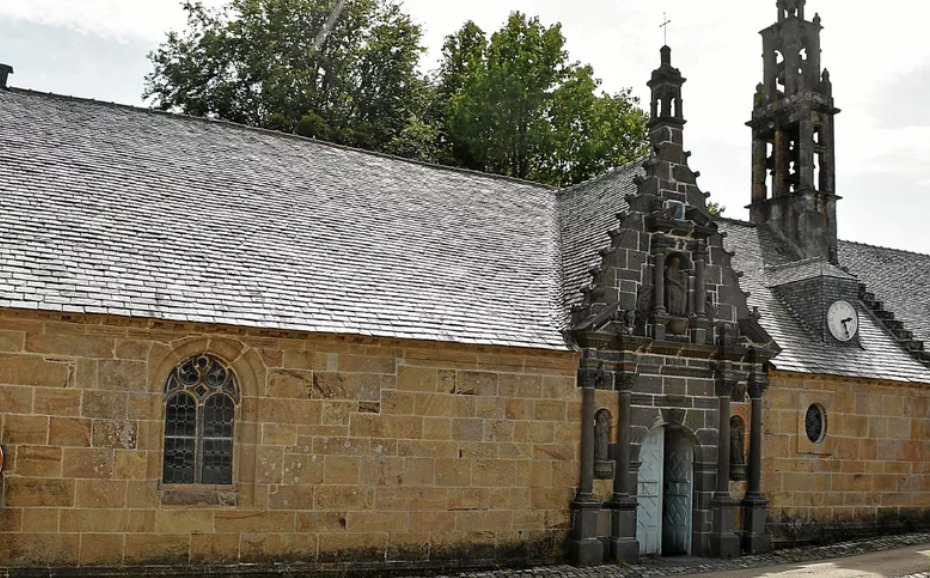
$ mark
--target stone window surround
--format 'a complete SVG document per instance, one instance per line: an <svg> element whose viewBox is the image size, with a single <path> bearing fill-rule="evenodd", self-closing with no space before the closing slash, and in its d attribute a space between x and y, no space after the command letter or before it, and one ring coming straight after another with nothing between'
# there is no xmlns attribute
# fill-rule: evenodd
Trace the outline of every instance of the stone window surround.
<svg viewBox="0 0 930 578"><path fill-rule="evenodd" d="M162 344L155 343L148 356L148 383L150 391L163 394L165 380L176 366L193 355L206 354L215 356L234 371L238 381L240 400L237 410L233 444L233 481L232 485L168 484L163 482L163 459L148 460L147 478L157 482L160 504L168 506L211 505L216 506L247 506L255 503L255 451L243 451L244 448L256 448L258 443L257 413L260 385L266 370L258 353L253 349L233 339L209 336L196 336ZM165 419L165 404L161 404L158 413L152 417L160 426L151 429L148 447L159 448L159 459L163 451Z"/></svg>
<svg viewBox="0 0 930 578"><path fill-rule="evenodd" d="M799 394L797 413L797 421L796 450L797 454L809 454L823 456L833 455L832 439L828 431L817 443L809 441L806 430L806 417L809 406L819 405L825 416L829 416L834 405L835 394L831 392L811 392Z"/></svg>

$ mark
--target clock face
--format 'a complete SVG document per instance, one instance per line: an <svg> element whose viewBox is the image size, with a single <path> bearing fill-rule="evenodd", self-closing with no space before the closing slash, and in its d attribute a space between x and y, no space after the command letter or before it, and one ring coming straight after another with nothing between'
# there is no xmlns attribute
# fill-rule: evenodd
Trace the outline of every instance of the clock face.
<svg viewBox="0 0 930 578"><path fill-rule="evenodd" d="M838 300L831 304L827 313L827 320L828 328L833 337L842 342L848 342L856 335L858 328L858 315L855 307L848 302L843 300Z"/></svg>

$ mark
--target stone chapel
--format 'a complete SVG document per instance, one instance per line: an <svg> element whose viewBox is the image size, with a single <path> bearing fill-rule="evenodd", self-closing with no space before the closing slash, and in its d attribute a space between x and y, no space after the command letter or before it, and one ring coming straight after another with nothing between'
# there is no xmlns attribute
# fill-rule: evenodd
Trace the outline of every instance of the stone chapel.
<svg viewBox="0 0 930 578"><path fill-rule="evenodd" d="M665 45L652 75L648 157L567 189L406 160L239 125L13 88L10 66L0 66L0 548L0 571L140 574L157 567L175 572L289 572L472 568L569 560L578 565L629 563L647 555L738 556L793 544L930 527L930 276L930 256L844 241L837 238L834 121L839 113L821 57L819 15L808 18L805 0L777 0L777 21L762 32L762 82L746 92L752 157L748 223L711 215L685 146L685 79Z"/></svg>

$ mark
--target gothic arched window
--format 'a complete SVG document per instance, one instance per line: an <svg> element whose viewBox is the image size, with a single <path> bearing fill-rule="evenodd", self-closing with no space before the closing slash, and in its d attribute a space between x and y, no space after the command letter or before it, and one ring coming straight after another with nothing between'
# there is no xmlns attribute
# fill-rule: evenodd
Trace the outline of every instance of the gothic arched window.
<svg viewBox="0 0 930 578"><path fill-rule="evenodd" d="M167 483L190 484L232 484L233 437L236 406L240 400L234 373L215 357L204 354L194 356L186 360L172 370L165 384L165 423L163 481Z"/></svg>

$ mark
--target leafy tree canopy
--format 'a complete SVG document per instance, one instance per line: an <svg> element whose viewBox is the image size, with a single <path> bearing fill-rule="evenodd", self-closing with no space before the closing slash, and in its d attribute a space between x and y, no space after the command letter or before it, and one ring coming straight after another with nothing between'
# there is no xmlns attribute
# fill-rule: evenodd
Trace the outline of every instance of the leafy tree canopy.
<svg viewBox="0 0 930 578"><path fill-rule="evenodd" d="M447 141L451 163L470 168L559 185L577 183L644 154L647 117L628 89L612 95L599 91L600 82L589 65L569 61L560 25L544 26L538 20L514 11L503 28L489 38L471 21L446 39L437 85L438 97L444 104L442 134Z"/></svg>
<svg viewBox="0 0 930 578"><path fill-rule="evenodd" d="M489 37L471 21L446 39L440 69L429 79L417 71L423 32L392 0L231 0L224 8L208 9L199 2L184 2L188 28L182 33L170 32L165 42L149 55L155 70L146 77L145 94L158 108L230 120L403 156L560 185L577 183L644 154L646 118L628 89L612 95L601 91L591 66L569 61L560 25L546 26L515 11L501 29Z"/></svg>
<svg viewBox="0 0 930 578"><path fill-rule="evenodd" d="M427 89L425 79L415 70L421 51L421 29L391 0L233 0L222 8L211 10L199 2L184 2L188 27L184 33L170 32L165 43L149 55L155 70L146 77L144 98L152 98L158 108L227 119L231 121L301 134L376 150L388 150L392 140L406 128L410 118L420 113L409 108L423 100L420 94Z"/></svg>

